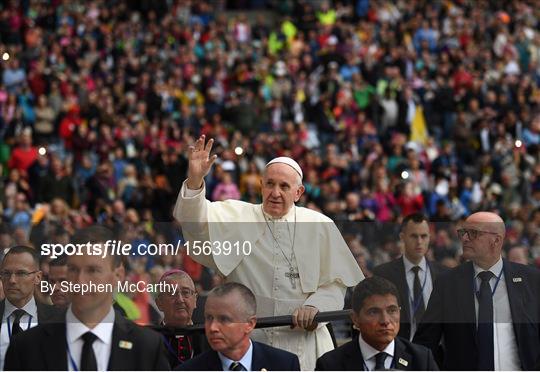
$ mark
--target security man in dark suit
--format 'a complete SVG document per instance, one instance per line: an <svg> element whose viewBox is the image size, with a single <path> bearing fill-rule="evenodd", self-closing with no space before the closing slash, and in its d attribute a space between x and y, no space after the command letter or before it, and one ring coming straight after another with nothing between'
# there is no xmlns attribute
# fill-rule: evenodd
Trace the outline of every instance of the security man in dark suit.
<svg viewBox="0 0 540 372"><path fill-rule="evenodd" d="M457 231L463 246L463 256L469 261L440 276L437 280L425 314L413 341L436 350L443 339L444 354L441 364L444 370L534 370L540 357L540 273L537 269L504 260L501 255L505 234L505 226L503 220L493 212L480 212L470 215Z"/></svg>
<svg viewBox="0 0 540 372"><path fill-rule="evenodd" d="M51 321L60 316L59 311L52 306L40 303L34 296L34 292L41 279L41 272L39 268L39 259L35 249L25 246L13 246L4 256L0 269L0 277L2 281L5 299L0 302L0 316L2 320L0 328L0 351L1 357L0 370L3 366L5 354L12 338L17 334L39 324Z"/></svg>
<svg viewBox="0 0 540 372"><path fill-rule="evenodd" d="M436 278L440 273L448 270L436 262L429 262L425 256L429 249L430 237L430 227L427 219L422 213L414 213L405 217L402 222L399 235L404 247L403 256L390 262L378 266L373 270L373 274L387 279L393 283L398 289L401 306L401 323L398 336L411 340L424 313Z"/></svg>
<svg viewBox="0 0 540 372"><path fill-rule="evenodd" d="M300 367L298 357L292 353L250 340L250 335L256 324L256 302L255 297L249 288L239 283L229 282L212 290L209 294L205 306L205 331L211 350L205 352L200 355L181 364L177 370L188 371L221 370L228 371L285 370L299 371Z"/></svg>
<svg viewBox="0 0 540 372"><path fill-rule="evenodd" d="M373 277L363 280L354 288L352 300L352 320L359 333L353 340L325 354L318 359L316 365L316 370L367 370L365 371L390 369L407 370L439 370L430 350L422 346L413 344L406 340L397 336L400 326L400 311L397 288L390 282L382 277Z"/></svg>
<svg viewBox="0 0 540 372"><path fill-rule="evenodd" d="M159 334L141 327L126 319L113 309L113 292L107 289L91 288L88 293L83 293L74 287L70 293L71 303L66 312L63 321L40 325L14 337L6 353L5 370L167 370L169 367ZM105 258L90 253L83 249L81 255L72 255L67 258L68 274L68 282L72 285L96 285L116 287L120 264L120 257L109 252ZM110 230L103 227L96 226L77 232L74 241L77 245L90 243L94 247L105 247L104 243L114 238Z"/></svg>

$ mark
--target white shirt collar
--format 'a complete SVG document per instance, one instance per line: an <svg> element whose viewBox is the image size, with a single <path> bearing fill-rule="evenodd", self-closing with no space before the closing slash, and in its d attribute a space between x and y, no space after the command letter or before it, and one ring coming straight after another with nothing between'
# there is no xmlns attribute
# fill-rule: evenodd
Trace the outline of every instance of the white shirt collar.
<svg viewBox="0 0 540 372"><path fill-rule="evenodd" d="M251 371L252 369L253 344L252 343L249 339L250 345L248 349L244 355L238 362L242 364L242 365L247 371ZM219 352L218 351L218 355L221 361L223 369L224 370L226 371L230 369L230 366L234 361L228 358Z"/></svg>
<svg viewBox="0 0 540 372"><path fill-rule="evenodd" d="M486 271L491 271L494 275L496 277L498 277L501 272L502 268L503 270L503 266L502 255L497 262L491 267ZM475 274L475 278L477 277L479 273L486 270L483 269L474 263L473 264Z"/></svg>
<svg viewBox="0 0 540 372"><path fill-rule="evenodd" d="M360 332L359 337L359 344L362 355L364 362L376 356L380 351L374 348L365 341ZM393 358L395 349L395 340L392 340L383 351L389 355Z"/></svg>
<svg viewBox="0 0 540 372"><path fill-rule="evenodd" d="M33 296L22 308L25 312L29 314L31 317L37 321L37 305ZM16 306L15 306L6 298L5 303L5 307L3 317L4 322L17 308Z"/></svg>
<svg viewBox="0 0 540 372"><path fill-rule="evenodd" d="M115 318L115 313L112 306L104 318L92 329L88 328L83 322L78 319L72 311L71 304L66 312L66 322L67 338L68 344L74 342L87 332L90 331L106 344L111 344L112 340L112 334Z"/></svg>
<svg viewBox="0 0 540 372"><path fill-rule="evenodd" d="M413 267L418 266L419 266L421 270L425 272L427 269L427 262L425 258L426 257L423 257L418 265L416 265L409 260L407 258L404 254L403 256L404 265L405 269L405 273L408 273Z"/></svg>

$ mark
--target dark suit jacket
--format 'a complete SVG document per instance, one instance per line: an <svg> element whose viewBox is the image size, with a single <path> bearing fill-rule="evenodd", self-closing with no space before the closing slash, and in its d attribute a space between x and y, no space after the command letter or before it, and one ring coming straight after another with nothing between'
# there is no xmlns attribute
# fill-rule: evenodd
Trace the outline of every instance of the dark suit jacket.
<svg viewBox="0 0 540 372"><path fill-rule="evenodd" d="M39 324L51 322L58 321L62 319L62 311L55 307L51 305L41 303L36 300L37 311L38 321ZM5 308L5 299L0 302L0 320L2 319L4 314ZM0 321L0 329L2 325Z"/></svg>
<svg viewBox="0 0 540 372"><path fill-rule="evenodd" d="M43 324L14 336L7 351L4 366L6 370L68 370L65 316L63 322L58 322ZM153 331L139 326L123 317L117 312L115 316L112 339L112 348L107 370L169 370L169 366L165 356L164 347L160 335ZM122 347L119 346L120 341L127 341ZM126 347L130 342L131 348Z"/></svg>
<svg viewBox="0 0 540 372"><path fill-rule="evenodd" d="M257 371L263 369L270 370L284 370L299 371L300 367L298 358L295 354L257 342L253 341L252 371ZM221 361L216 351L209 350L179 366L176 370L183 371L203 371L207 370L222 371Z"/></svg>
<svg viewBox="0 0 540 372"><path fill-rule="evenodd" d="M472 262L467 262L441 275L436 282L426 312L416 333L413 342L429 347L434 352L444 336L444 356L439 365L448 370L476 370L478 362L478 355L476 339L476 316L474 294L474 270ZM535 368L535 364L540 356L540 271L531 267L503 260L503 271L508 294L514 332L516 339L522 370L531 370Z"/></svg>
<svg viewBox="0 0 540 372"><path fill-rule="evenodd" d="M394 361L393 359L392 369L403 370L439 370L437 365L430 350L422 346L413 344L402 338L396 336L395 341ZM316 363L316 370L364 370L364 362L357 336L353 340L333 350L326 353L319 358Z"/></svg>
<svg viewBox="0 0 540 372"><path fill-rule="evenodd" d="M400 296L399 301L401 308L401 318L399 336L409 340L410 338L411 324L410 326L411 313L408 288L403 257L402 257L390 262L382 264L374 268L373 273L374 275L382 277L393 283L397 288ZM429 270L433 285L438 275L448 270L447 268L435 262L428 262Z"/></svg>

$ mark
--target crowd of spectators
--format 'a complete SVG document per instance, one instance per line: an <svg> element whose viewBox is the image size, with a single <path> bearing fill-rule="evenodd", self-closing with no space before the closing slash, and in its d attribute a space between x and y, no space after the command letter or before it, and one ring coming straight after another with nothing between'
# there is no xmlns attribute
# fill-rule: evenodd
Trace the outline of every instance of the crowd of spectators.
<svg viewBox="0 0 540 372"><path fill-rule="evenodd" d="M45 241L66 243L76 228L99 222L115 228L124 241L175 242L182 237L170 214L187 169L186 148L202 134L214 139L219 160L207 180L208 197L214 200L232 199L260 202L260 178L265 162L276 156L291 156L302 165L306 192L298 204L322 211L338 223L366 276L373 266L399 255L396 227L403 215L422 210L435 222L432 237L432 257L452 267L461 259L453 225L476 210L492 210L504 218L508 228L506 250L528 264L540 263L540 9L529 1L423 1L419 0L281 1L198 1L181 0L127 1L9 0L0 5L0 247L30 243L37 248ZM128 275L152 281L169 268L183 266L202 289L209 289L221 280L183 255L129 258Z"/></svg>

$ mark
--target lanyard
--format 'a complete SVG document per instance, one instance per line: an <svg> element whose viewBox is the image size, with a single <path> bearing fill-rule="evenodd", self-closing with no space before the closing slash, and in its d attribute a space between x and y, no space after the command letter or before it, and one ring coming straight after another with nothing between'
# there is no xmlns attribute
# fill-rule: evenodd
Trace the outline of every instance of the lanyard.
<svg viewBox="0 0 540 372"><path fill-rule="evenodd" d="M491 293L492 297L493 297L496 290L498 286L500 279L501 279L504 267L502 268L497 278L497 279ZM478 297L479 292L476 281L476 276L473 276L473 282L474 290L474 294Z"/></svg>
<svg viewBox="0 0 540 372"><path fill-rule="evenodd" d="M69 345L67 342L67 352L70 364L71 364L73 371L78 372L79 370L74 360L70 351Z"/></svg>
<svg viewBox="0 0 540 372"><path fill-rule="evenodd" d="M424 289L427 281L427 277L429 273L430 269L426 262L426 268L423 283L421 287L421 291L420 295L416 301L414 299L414 293L411 297L411 291L408 285L407 286L409 296L412 310L411 315L414 319L414 315L418 309L420 304L423 299ZM413 282L414 284L414 280L413 278Z"/></svg>
<svg viewBox="0 0 540 372"><path fill-rule="evenodd" d="M9 318L14 314L10 314L10 315L7 319L8 336L11 341L11 327ZM30 329L31 322L32 318L32 315L31 315L27 313L27 314L29 317L27 326L27 330Z"/></svg>

